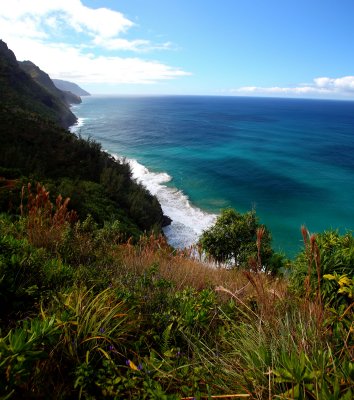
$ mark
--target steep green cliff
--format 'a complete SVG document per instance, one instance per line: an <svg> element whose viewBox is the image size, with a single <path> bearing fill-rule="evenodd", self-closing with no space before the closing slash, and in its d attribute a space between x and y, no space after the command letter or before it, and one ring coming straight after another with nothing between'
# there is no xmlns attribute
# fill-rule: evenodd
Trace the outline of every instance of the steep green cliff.
<svg viewBox="0 0 354 400"><path fill-rule="evenodd" d="M20 67L13 52L9 50L6 44L0 40L0 102L2 107L9 107L13 110L24 110L36 113L57 123L65 128L75 123L76 119L75 115L71 112L68 106L59 98L41 86L36 82L24 71Z"/></svg>
<svg viewBox="0 0 354 400"><path fill-rule="evenodd" d="M132 179L129 165L115 161L109 154L102 151L98 143L80 138L62 128L71 124L77 120L62 99L62 92L55 88L49 77L30 62L23 64L40 83L33 80L30 75L20 68L12 51L8 49L4 42L0 42L0 178L24 178L42 182L49 188L53 196L60 194L71 199L71 205L83 219L90 213L100 225L107 221L119 220L124 223L128 235L138 236L140 232L160 229L164 221L161 207L156 198ZM15 195L5 190L0 191L0 209L7 210L10 202L14 211L20 200L19 192Z"/></svg>
<svg viewBox="0 0 354 400"><path fill-rule="evenodd" d="M58 89L48 74L41 70L40 68L30 61L24 61L19 63L20 68L24 70L28 74L41 86L49 92L59 99L66 105L74 104L78 104L82 102L80 96L76 95L69 91L65 91Z"/></svg>

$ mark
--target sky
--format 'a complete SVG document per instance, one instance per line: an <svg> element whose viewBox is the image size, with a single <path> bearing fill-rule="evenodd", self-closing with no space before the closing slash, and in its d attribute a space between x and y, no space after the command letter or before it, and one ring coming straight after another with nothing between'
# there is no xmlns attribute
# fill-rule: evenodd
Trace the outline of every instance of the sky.
<svg viewBox="0 0 354 400"><path fill-rule="evenodd" d="M0 39L4 40L19 60L31 60L52 77L72 81L94 94L184 94L207 95L269 96L284 97L354 99L354 0L0 0Z"/></svg>

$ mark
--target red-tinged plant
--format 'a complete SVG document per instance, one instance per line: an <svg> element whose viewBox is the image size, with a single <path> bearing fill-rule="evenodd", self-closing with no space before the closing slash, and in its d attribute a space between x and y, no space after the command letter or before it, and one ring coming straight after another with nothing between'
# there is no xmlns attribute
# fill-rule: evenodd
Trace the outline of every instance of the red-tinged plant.
<svg viewBox="0 0 354 400"><path fill-rule="evenodd" d="M58 246L68 225L77 220L77 215L74 210L68 211L69 198L63 199L61 195L57 197L55 206L50 200L49 193L44 186L38 183L35 192L32 191L32 186L28 182L27 189L27 194L24 186L22 187L20 208L22 216L26 216L27 220L27 224L29 241L36 246L54 249Z"/></svg>

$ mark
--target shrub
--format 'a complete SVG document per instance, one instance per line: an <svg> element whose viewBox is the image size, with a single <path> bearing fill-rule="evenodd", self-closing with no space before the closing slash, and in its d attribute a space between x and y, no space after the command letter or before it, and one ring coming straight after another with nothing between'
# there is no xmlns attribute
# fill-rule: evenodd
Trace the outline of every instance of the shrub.
<svg viewBox="0 0 354 400"><path fill-rule="evenodd" d="M55 206L54 207L49 198L49 192L44 189L46 188L38 183L35 194L32 193L31 184L28 184L27 200L25 197L25 190L23 186L22 190L21 213L23 215L28 215L27 219L28 227L29 241L38 247L56 248L61 241L64 232L68 224L76 220L76 212L68 210L69 197L63 201L60 195L57 197ZM23 202L26 200L27 211L24 209Z"/></svg>
<svg viewBox="0 0 354 400"><path fill-rule="evenodd" d="M305 278L308 277L308 283L312 292L316 291L318 284L324 285L324 289L321 294L325 296L324 300L327 301L326 288L328 282L323 281L323 276L327 274L339 274L337 275L347 274L351 276L354 266L354 239L351 233L340 235L338 231L329 230L319 234L310 236L306 229L307 228L303 228L304 243L305 243L304 249L296 258L291 267L290 281L293 288L299 293L305 294Z"/></svg>
<svg viewBox="0 0 354 400"><path fill-rule="evenodd" d="M240 267L248 268L251 264L254 266L267 269L271 258L274 253L270 246L271 240L271 236L268 230L258 222L258 218L253 210L244 214L239 213L232 209L225 209L217 219L215 224L210 228L203 232L199 242L203 250L213 259L218 263L224 263Z"/></svg>
<svg viewBox="0 0 354 400"><path fill-rule="evenodd" d="M56 326L54 317L46 318L41 319L25 320L21 325L15 329L10 330L6 336L0 339L0 396L4 399L8 399L12 397L19 398L26 398L28 393L36 393L37 389L34 385L35 381L38 379L44 370L39 368L39 363L49 359L52 347L56 342L58 338L58 327Z"/></svg>

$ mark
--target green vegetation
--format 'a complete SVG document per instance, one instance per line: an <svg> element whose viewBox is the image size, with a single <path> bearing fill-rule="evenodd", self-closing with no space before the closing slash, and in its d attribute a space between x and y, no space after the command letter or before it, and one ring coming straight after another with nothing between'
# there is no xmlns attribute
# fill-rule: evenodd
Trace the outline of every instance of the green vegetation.
<svg viewBox="0 0 354 400"><path fill-rule="evenodd" d="M63 91L58 89L48 75L37 66L30 61L24 61L19 63L20 68L26 72L36 82L41 86L48 92L55 97L64 104L63 109L66 103L66 105L74 104L78 104L82 102L81 98L74 94L69 91Z"/></svg>
<svg viewBox="0 0 354 400"><path fill-rule="evenodd" d="M123 162L118 162L101 150L101 146L92 140L85 140L61 128L57 123L68 125L64 121L72 123L76 121L67 117L69 109L60 96L60 91L55 88L49 77L30 62L25 63L21 66L35 75L40 84L36 82L20 68L13 53L0 40L0 161L0 176L2 185L6 190L0 190L0 211L6 211L10 208L15 210L19 205L20 193L23 183L41 181L50 190L52 202L60 194L71 199L70 206L74 207L80 218L84 220L89 213L101 226L107 221L116 221L125 226L126 234L137 239L142 232L152 230L159 231L163 222L163 214L157 199L132 179L129 166Z"/></svg>
<svg viewBox="0 0 354 400"><path fill-rule="evenodd" d="M66 128L76 122L76 117L70 110L67 104L58 97L36 82L25 72L21 69L12 51L8 49L6 44L0 40L0 100L1 108L5 106L13 111L25 110L31 114L35 113L51 120Z"/></svg>
<svg viewBox="0 0 354 400"><path fill-rule="evenodd" d="M1 214L0 219L0 383L0 396L4 398L161 399L242 397L253 399L351 399L354 391L353 332L353 302L354 286L352 257L354 245L352 236L329 232L310 237L304 229L305 249L289 267L290 279L277 276L249 267L227 269L210 267L185 252L177 252L168 246L163 237L143 236L134 244L126 238L126 233L116 221L101 226L91 217L79 221L76 213L68 209L68 201L60 197L52 205L47 191L39 185L36 190L23 188L21 204L22 215Z"/></svg>
<svg viewBox="0 0 354 400"><path fill-rule="evenodd" d="M189 399L238 398L261 399L314 399L351 400L354 394L354 279L353 275L354 241L352 234L341 235L333 231L311 236L303 227L304 250L291 262L274 253L270 245L270 234L258 221L254 211L241 215L232 209L224 211L213 227L204 233L198 249L178 251L170 247L160 233L163 216L156 198L131 179L129 165L115 161L92 140L84 140L60 128L56 123L61 118L40 87L18 68L13 54L0 41L0 161L0 399ZM216 268L195 257L203 248L216 263L229 263L233 268ZM286 272L283 277L278 273L281 268Z"/></svg>
<svg viewBox="0 0 354 400"><path fill-rule="evenodd" d="M203 233L199 242L202 249L217 262L242 268L249 268L252 263L254 269L260 269L276 273L283 265L282 256L274 253L271 247L271 237L270 233L265 226L259 224L255 211L253 210L244 214L239 213L232 209L226 209L221 214L214 225Z"/></svg>

